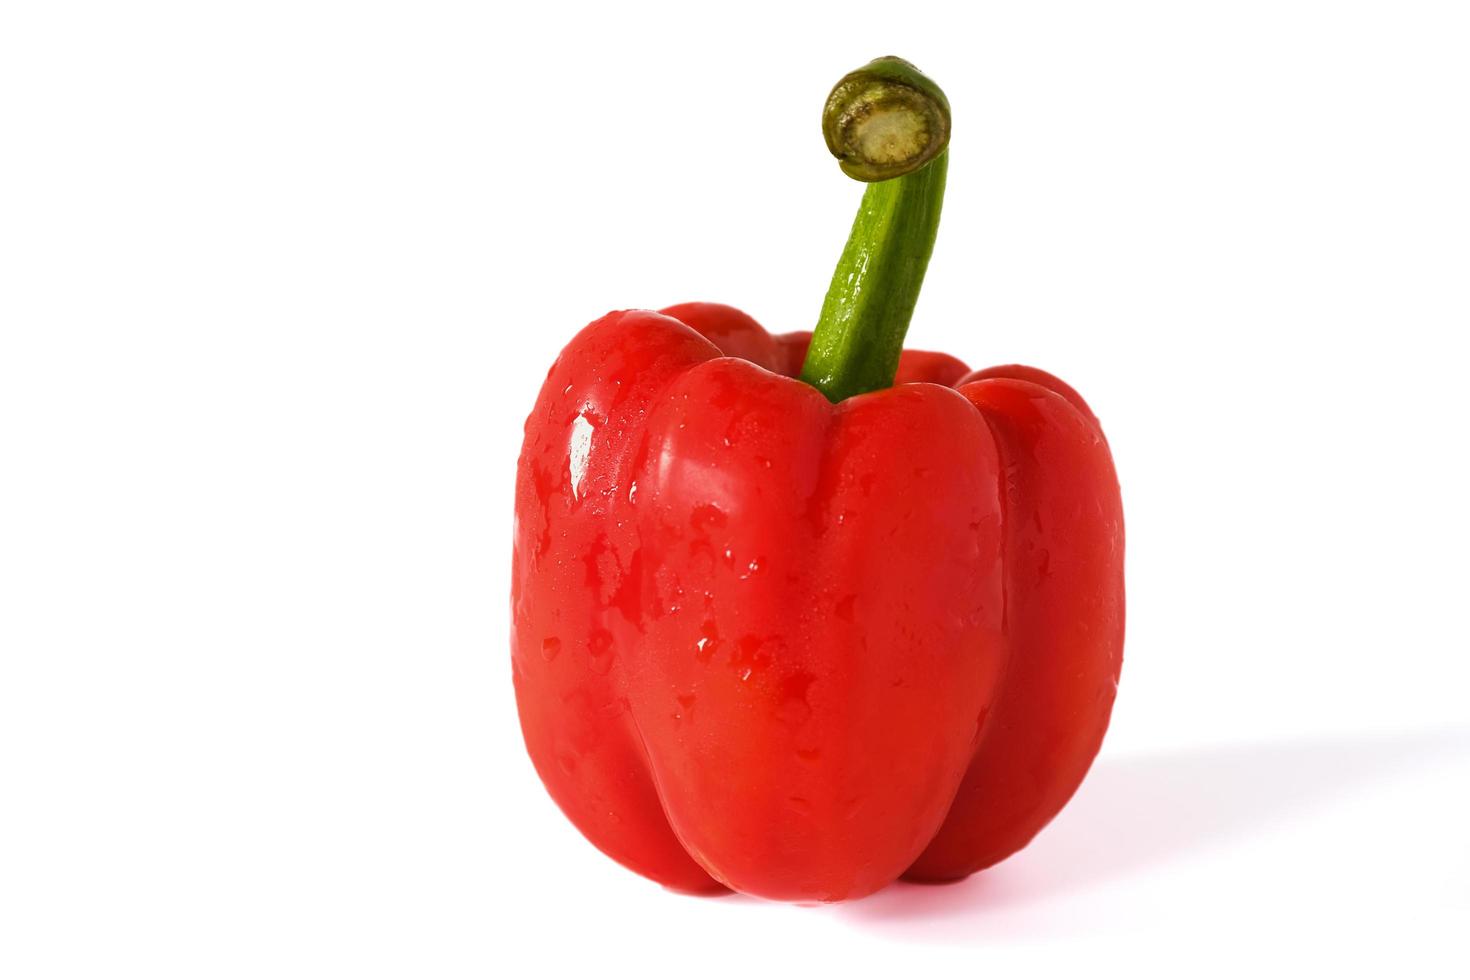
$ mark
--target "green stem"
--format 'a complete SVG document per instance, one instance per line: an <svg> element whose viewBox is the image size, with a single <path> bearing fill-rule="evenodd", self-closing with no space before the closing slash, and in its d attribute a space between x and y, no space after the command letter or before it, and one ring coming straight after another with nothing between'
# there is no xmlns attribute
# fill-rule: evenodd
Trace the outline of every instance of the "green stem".
<svg viewBox="0 0 1470 980"><path fill-rule="evenodd" d="M848 175L869 183L827 293L801 375L834 402L891 385L937 233L947 170L949 126L949 104L938 87L911 65L896 58L882 58L841 79L829 97L822 122L828 145Z"/></svg>

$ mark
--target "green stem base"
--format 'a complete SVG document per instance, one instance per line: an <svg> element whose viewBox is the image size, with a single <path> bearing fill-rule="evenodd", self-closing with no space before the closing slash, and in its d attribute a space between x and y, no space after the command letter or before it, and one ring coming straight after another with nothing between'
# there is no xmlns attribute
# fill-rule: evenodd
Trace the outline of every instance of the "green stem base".
<svg viewBox="0 0 1470 980"><path fill-rule="evenodd" d="M892 385L904 340L933 249L942 208L948 158L947 148L917 171L897 178L868 184L848 240L833 275L800 377L818 389L832 402Z"/></svg>

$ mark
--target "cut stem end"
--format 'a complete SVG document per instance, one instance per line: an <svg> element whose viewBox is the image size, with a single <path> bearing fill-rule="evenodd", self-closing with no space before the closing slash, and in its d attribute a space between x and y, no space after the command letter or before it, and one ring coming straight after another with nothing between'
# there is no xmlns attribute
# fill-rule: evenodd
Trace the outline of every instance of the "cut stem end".
<svg viewBox="0 0 1470 980"><path fill-rule="evenodd" d="M823 115L823 131L829 150L837 157L845 174L865 182L889 180L916 171L934 159L948 144L950 129L950 109L942 90L911 64L895 57L880 58L843 77L834 87L827 100Z"/></svg>

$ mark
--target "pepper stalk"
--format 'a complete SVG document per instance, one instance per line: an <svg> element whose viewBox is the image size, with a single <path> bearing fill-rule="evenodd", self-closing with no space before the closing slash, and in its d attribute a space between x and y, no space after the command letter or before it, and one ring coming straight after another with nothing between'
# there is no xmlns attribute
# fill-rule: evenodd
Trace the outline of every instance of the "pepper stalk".
<svg viewBox="0 0 1470 980"><path fill-rule="evenodd" d="M843 77L831 91L823 113L823 131L828 146L846 174L868 184L845 247L835 269L801 374L801 379L819 389L832 402L893 385L899 358L937 234L947 173L950 109L943 91L914 66L896 57L883 57Z"/></svg>

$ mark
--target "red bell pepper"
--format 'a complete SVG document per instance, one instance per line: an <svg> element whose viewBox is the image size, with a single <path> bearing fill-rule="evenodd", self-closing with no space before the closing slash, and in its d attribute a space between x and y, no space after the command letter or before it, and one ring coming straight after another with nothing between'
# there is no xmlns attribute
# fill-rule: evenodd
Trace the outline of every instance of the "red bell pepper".
<svg viewBox="0 0 1470 980"><path fill-rule="evenodd" d="M829 144L847 172L870 182L815 332L772 336L738 309L704 303L611 313L579 332L552 366L527 423L517 482L513 582L513 673L526 747L552 797L593 844L630 868L672 888L702 893L728 888L780 900L833 901L865 895L896 879L953 880L994 864L1024 846L1069 800L1100 747L1121 669L1124 612L1122 511L1112 459L1096 418L1075 391L1043 371L1015 366L971 372L953 356L901 349L938 224L947 158L949 106L935 85L905 62L882 58L838 83L823 118Z"/></svg>

